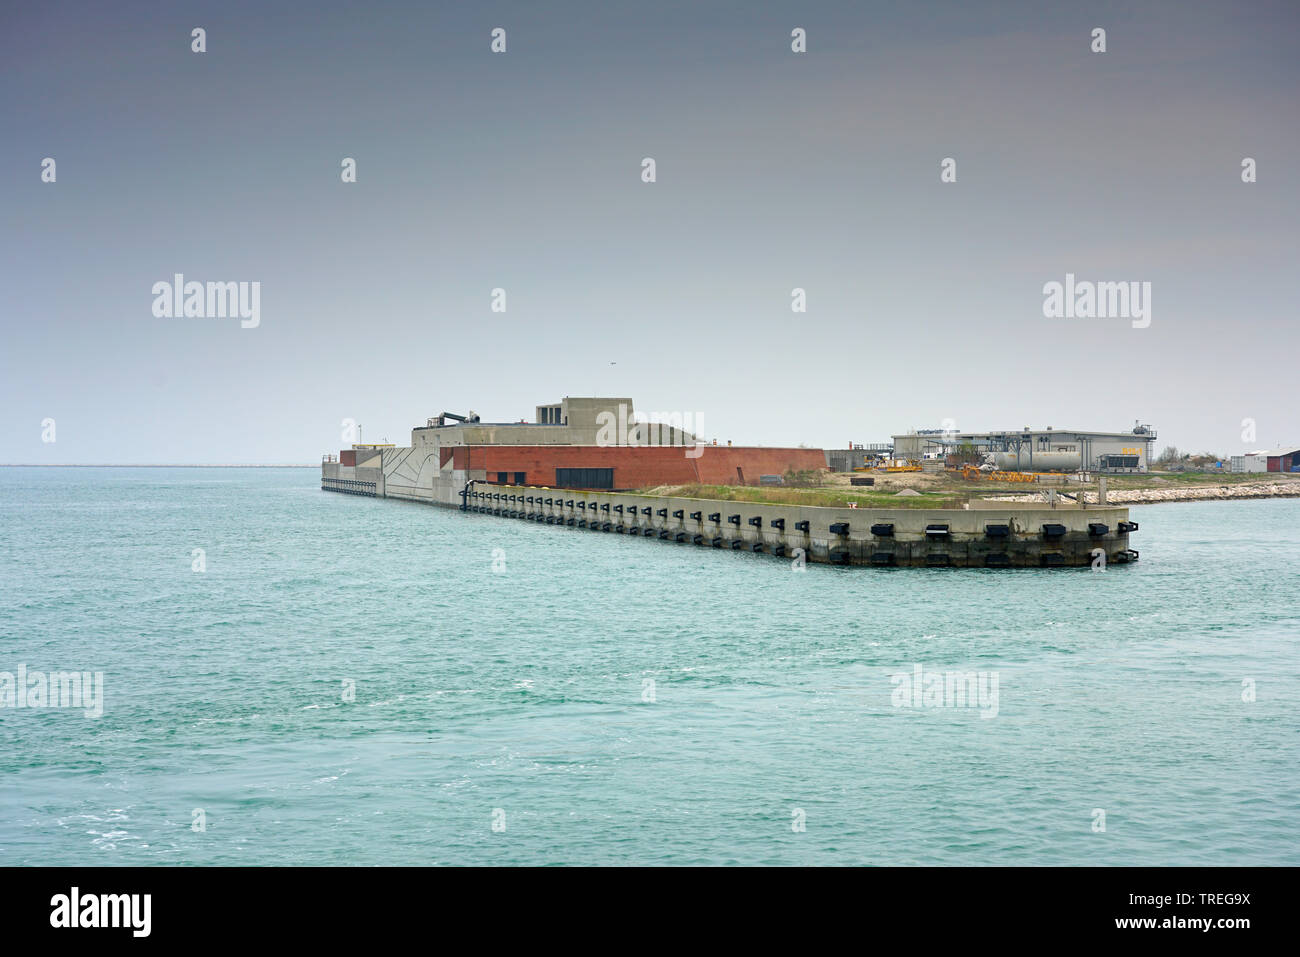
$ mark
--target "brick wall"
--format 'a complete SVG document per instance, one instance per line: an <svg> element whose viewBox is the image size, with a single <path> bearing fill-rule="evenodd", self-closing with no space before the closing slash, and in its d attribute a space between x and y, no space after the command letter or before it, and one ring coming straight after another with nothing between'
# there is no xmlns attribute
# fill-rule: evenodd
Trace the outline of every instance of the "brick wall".
<svg viewBox="0 0 1300 957"><path fill-rule="evenodd" d="M826 468L822 450L808 449L705 446L698 458L687 457L685 447L524 446L472 446L453 449L453 469L485 470L489 481L495 481L497 472L507 472L512 482L517 471L527 474L524 484L554 486L556 468L613 468L615 487L624 489L697 483L739 485L742 475L745 484L757 485L762 474L782 474L789 469L801 470Z"/></svg>

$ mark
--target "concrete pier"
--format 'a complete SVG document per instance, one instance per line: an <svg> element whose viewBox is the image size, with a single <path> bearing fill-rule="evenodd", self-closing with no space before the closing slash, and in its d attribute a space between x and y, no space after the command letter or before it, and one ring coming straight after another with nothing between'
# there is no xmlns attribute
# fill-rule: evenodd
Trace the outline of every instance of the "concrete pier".
<svg viewBox="0 0 1300 957"><path fill-rule="evenodd" d="M947 567L1075 567L1136 561L1139 553L1129 548L1129 534L1137 529L1124 507L1009 506L1005 503L973 503L970 509L873 509L764 504L619 493L590 492L474 483L465 490L466 512L713 548L739 549L793 559L799 550L807 561L849 565Z"/></svg>

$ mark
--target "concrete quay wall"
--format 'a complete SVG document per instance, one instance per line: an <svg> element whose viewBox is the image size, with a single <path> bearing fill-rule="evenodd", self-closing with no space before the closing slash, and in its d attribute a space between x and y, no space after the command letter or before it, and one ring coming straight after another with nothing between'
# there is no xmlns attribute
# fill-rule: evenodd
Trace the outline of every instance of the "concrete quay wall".
<svg viewBox="0 0 1300 957"><path fill-rule="evenodd" d="M1136 529L1124 507L1032 506L987 506L970 509L874 509L765 504L606 492L587 492L474 483L466 492L465 508L472 513L520 519L570 528L634 535L683 544L745 550L793 558L800 549L807 561L855 565L957 567L1075 567L1099 563L1126 563L1139 557L1129 546L1129 534Z"/></svg>

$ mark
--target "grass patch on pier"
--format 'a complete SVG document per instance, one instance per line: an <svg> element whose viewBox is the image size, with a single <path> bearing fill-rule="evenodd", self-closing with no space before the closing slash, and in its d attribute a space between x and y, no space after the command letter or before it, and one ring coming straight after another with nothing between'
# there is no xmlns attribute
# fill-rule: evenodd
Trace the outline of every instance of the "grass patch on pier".
<svg viewBox="0 0 1300 957"><path fill-rule="evenodd" d="M1025 484L983 480L970 482L957 473L874 473L875 486L850 486L850 474L824 472L805 476L793 474L786 478L809 482L810 486L740 486L695 484L642 488L639 493L659 496L783 505L798 505L843 508L855 503L858 508L890 509L926 509L961 508L973 499L994 499L1004 501L1039 500L1050 488L1060 492L1063 504L1072 503L1081 492L1088 493L1090 503L1096 501L1097 486L1096 474L1085 484L1067 480L1064 476L1044 476L1039 483ZM1218 487L1289 481L1300 484L1300 477L1277 473L1158 472L1107 476L1109 491L1203 490L1206 498L1216 497ZM915 491L915 495L898 495L904 489Z"/></svg>
<svg viewBox="0 0 1300 957"><path fill-rule="evenodd" d="M854 487L850 489L804 489L766 486L736 486L692 484L680 486L663 486L640 490L645 494L672 497L721 500L765 504L796 505L843 508L855 503L859 508L959 508L971 496L949 492L921 492L914 496L900 496L896 492Z"/></svg>

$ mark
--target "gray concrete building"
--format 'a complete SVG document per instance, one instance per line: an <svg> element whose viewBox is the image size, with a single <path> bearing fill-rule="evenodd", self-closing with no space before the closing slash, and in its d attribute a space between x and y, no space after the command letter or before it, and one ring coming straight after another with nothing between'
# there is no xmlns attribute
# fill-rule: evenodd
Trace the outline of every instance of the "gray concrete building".
<svg viewBox="0 0 1300 957"><path fill-rule="evenodd" d="M824 449L828 469L838 472L848 472L862 468L869 468L881 461L890 458L894 452L891 444L856 444L847 449Z"/></svg>

